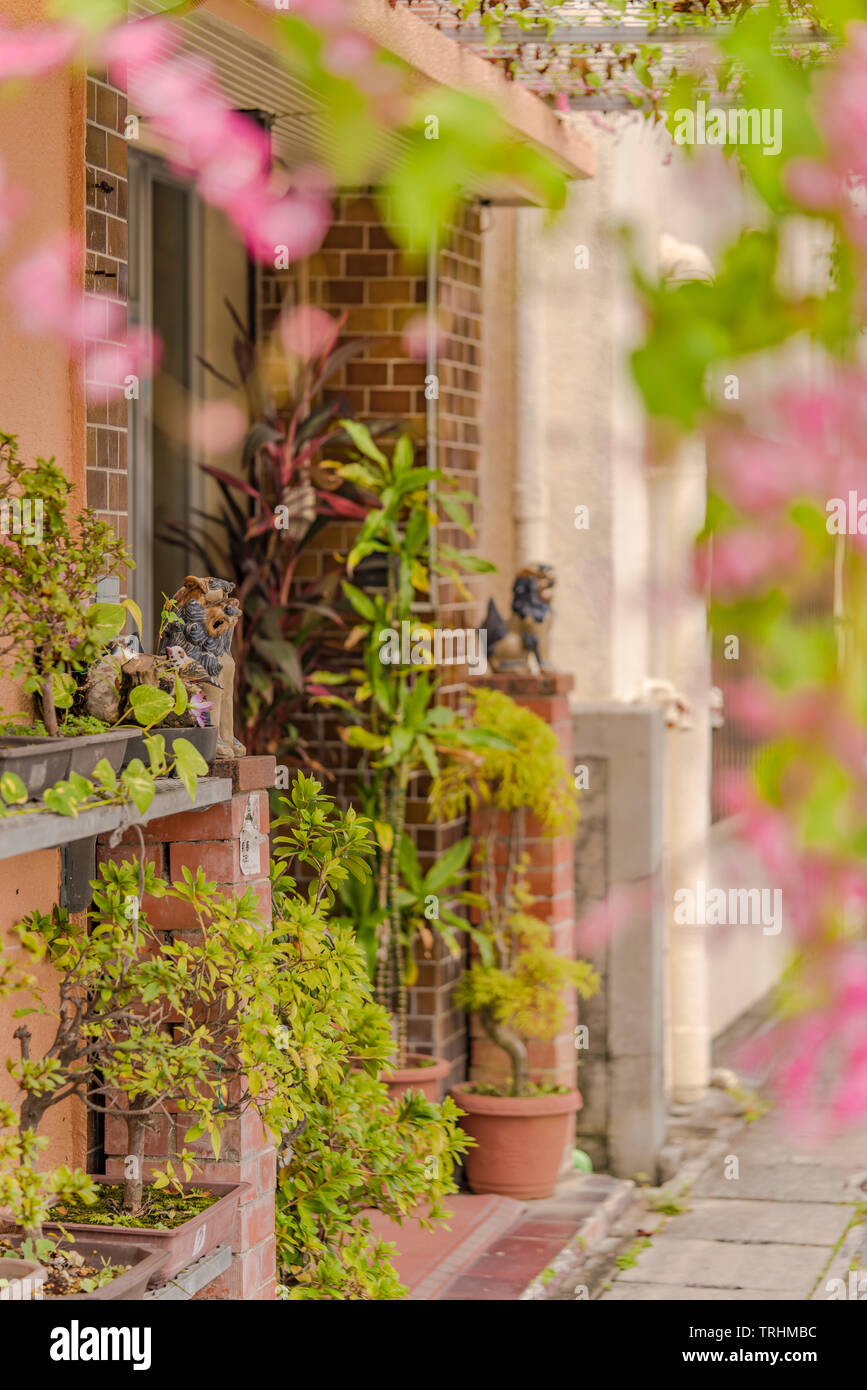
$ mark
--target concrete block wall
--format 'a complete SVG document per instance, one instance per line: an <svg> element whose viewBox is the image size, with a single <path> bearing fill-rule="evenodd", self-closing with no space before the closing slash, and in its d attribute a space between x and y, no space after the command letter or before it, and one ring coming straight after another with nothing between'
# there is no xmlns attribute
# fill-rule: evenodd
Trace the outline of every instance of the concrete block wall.
<svg viewBox="0 0 867 1390"><path fill-rule="evenodd" d="M572 708L573 765L586 767L589 786L581 796L579 829L575 844L575 874L579 954L592 961L603 977L600 993L581 1007L581 1022L588 1026L589 1046L580 1052L579 1084L585 1101L578 1118L578 1140L600 1169L625 1178L642 1172L654 1177L665 1133L664 1040L665 923L662 898L665 729L661 708L617 703L578 704ZM609 896L609 927L594 934L595 947L591 950L583 933L588 914Z"/></svg>

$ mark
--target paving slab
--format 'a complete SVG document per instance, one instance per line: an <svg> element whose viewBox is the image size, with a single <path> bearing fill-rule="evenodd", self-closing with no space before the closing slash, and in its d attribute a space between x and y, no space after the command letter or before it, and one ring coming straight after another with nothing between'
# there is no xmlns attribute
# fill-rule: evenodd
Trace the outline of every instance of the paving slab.
<svg viewBox="0 0 867 1390"><path fill-rule="evenodd" d="M851 1219L852 1207L844 1204L750 1200L714 1198L696 1198L691 1201L691 1209L666 1221L665 1236L677 1239L690 1238L746 1243L764 1243L771 1242L824 1247L833 1246L841 1238Z"/></svg>
<svg viewBox="0 0 867 1390"><path fill-rule="evenodd" d="M814 1163L766 1163L752 1160L738 1151L736 1145L730 1150L739 1160L738 1178L725 1177L725 1161L721 1159L699 1179L693 1190L694 1195L730 1199L762 1199L772 1201L820 1202L837 1203L856 1200L856 1196L847 1185L851 1170Z"/></svg>
<svg viewBox="0 0 867 1390"><path fill-rule="evenodd" d="M786 1244L739 1244L735 1242L680 1238L664 1234L653 1239L652 1245L640 1252L637 1264L619 1272L618 1283L651 1283L689 1287L771 1290L787 1290L796 1297L807 1298L821 1270L830 1257L831 1247L823 1252L821 1247Z"/></svg>
<svg viewBox="0 0 867 1390"><path fill-rule="evenodd" d="M728 1289L675 1286L634 1282L623 1283L619 1281L602 1294L599 1301L795 1301L799 1301L799 1295L784 1289L761 1290L751 1289Z"/></svg>

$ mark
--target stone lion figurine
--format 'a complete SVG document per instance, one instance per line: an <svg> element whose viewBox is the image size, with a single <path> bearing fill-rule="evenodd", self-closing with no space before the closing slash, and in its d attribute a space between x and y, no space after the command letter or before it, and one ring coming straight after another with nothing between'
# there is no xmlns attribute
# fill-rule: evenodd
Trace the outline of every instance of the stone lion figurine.
<svg viewBox="0 0 867 1390"><path fill-rule="evenodd" d="M538 563L526 566L519 571L513 583L511 612L507 621L500 614L494 601L490 599L483 627L487 637L487 654L492 669L499 672L514 671L540 672L548 669L547 640L551 622L551 602L556 580L552 565Z"/></svg>
<svg viewBox="0 0 867 1390"><path fill-rule="evenodd" d="M231 653L232 636L241 616L241 606L231 596L235 586L233 582L213 577L199 577L188 575L172 599L172 616L162 629L157 651L179 661L188 659L204 670L204 678L200 681L202 692L213 704L211 720L218 730L217 757L236 758L247 754L244 745L234 737L234 693L235 663Z"/></svg>

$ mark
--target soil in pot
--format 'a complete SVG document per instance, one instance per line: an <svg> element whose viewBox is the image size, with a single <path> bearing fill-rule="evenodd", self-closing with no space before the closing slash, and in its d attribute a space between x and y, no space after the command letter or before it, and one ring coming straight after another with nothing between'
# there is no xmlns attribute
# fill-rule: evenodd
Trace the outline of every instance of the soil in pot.
<svg viewBox="0 0 867 1390"><path fill-rule="evenodd" d="M164 1189L145 1188L144 1209L135 1215L122 1212L122 1185L110 1177L91 1175L97 1185L107 1190L107 1196L90 1207L66 1199L54 1209L60 1219L44 1222L45 1230L68 1230L79 1242L90 1236L110 1245L128 1242L162 1255L162 1278L167 1279L220 1244L231 1241L235 1215L241 1196L250 1186L245 1183L206 1182L201 1184L182 1183L171 1193Z"/></svg>
<svg viewBox="0 0 867 1390"><path fill-rule="evenodd" d="M521 1199L536 1199L549 1196L553 1193L574 1128L574 1115L583 1103L580 1092L573 1090L517 1097L483 1094L461 1087L452 1087L452 1096L457 1106L466 1113L461 1119L461 1128L476 1141L476 1146L468 1151L464 1159L468 1184L474 1193L494 1193Z"/></svg>
<svg viewBox="0 0 867 1390"><path fill-rule="evenodd" d="M157 1279L161 1272L163 1257L128 1241L118 1245L96 1238L86 1238L76 1242L62 1239L51 1250L47 1249L48 1242L39 1242L40 1267L45 1277L39 1293L31 1296L47 1299L81 1300L132 1300L141 1298L149 1282ZM0 1254L19 1248L23 1242L19 1235L0 1239ZM10 1260L3 1263L24 1265L30 1263L22 1259Z"/></svg>
<svg viewBox="0 0 867 1390"><path fill-rule="evenodd" d="M390 1098L399 1099L407 1089L421 1092L429 1100L436 1102L440 1099L441 1084L450 1071L450 1063L444 1059L411 1052L406 1055L406 1065L389 1073L381 1072L380 1079L386 1084Z"/></svg>

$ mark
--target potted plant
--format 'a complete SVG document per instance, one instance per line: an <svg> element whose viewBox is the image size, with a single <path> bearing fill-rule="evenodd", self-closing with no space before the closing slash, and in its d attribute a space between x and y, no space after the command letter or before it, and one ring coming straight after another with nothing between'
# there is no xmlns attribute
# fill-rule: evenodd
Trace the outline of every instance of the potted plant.
<svg viewBox="0 0 867 1390"><path fill-rule="evenodd" d="M315 779L299 773L276 821L272 878L275 925L288 947L280 975L280 993L292 1046L305 1042L293 1091L299 1119L278 1149L277 1235L282 1296L294 1300L392 1300L406 1295L391 1261L392 1249L373 1232L370 1213L377 1210L397 1221L416 1220L425 1230L448 1218L444 1200L455 1191L454 1166L471 1142L458 1125L460 1113L448 1097L439 1106L415 1090L394 1101L379 1076L394 1046L387 1013L373 1001L361 946L349 922L333 914L337 895L346 881L371 882L369 863L374 844L370 824L353 810L341 812Z"/></svg>
<svg viewBox="0 0 867 1390"><path fill-rule="evenodd" d="M11 771L22 778L31 796L72 772L87 777L104 756L116 770L131 732L109 729L105 722L73 713L79 678L123 627L128 611L137 614L131 599L119 604L94 603L98 582L109 573L132 562L109 526L85 508L70 522L68 511L72 486L52 460L38 459L30 466L19 459L17 437L0 433L0 469L3 473L2 498L5 506L29 504L32 525L13 527L0 536L0 654L12 656L10 675L23 679L23 690L36 699L40 717L8 716L0 726L0 772Z"/></svg>
<svg viewBox="0 0 867 1390"><path fill-rule="evenodd" d="M543 720L501 692L480 688L472 695L468 723L501 731L507 746L482 750L474 763L451 761L435 781L431 794L431 807L444 816L473 813L482 903L479 954L460 980L455 999L479 1018L487 1038L502 1050L508 1069L499 1081L454 1086L451 1093L466 1115L462 1125L478 1144L467 1156L467 1178L472 1190L526 1198L544 1197L553 1191L581 1099L578 1088L534 1079L529 1059L529 1042L556 1037L566 1014L565 991L572 989L586 999L598 990L598 975L587 962L565 959L552 948L550 926L532 914L533 898L526 885L525 816L534 816L537 835L553 835L572 826L576 813L573 787L554 733ZM505 863L496 862L495 838L505 824Z"/></svg>
<svg viewBox="0 0 867 1390"><path fill-rule="evenodd" d="M93 1180L79 1170L59 1167L46 1173L36 1169L36 1155L48 1142L31 1131L19 1132L13 1107L0 1101L0 1215L9 1229L6 1234L0 1227L0 1299L61 1298L76 1300L116 1300L141 1298L149 1280L159 1273L163 1258L128 1241L119 1247L88 1237L79 1244L67 1236L46 1239L42 1229L55 1202L74 1199L88 1205L98 1198Z"/></svg>
<svg viewBox="0 0 867 1390"><path fill-rule="evenodd" d="M291 1103L292 1060L280 1046L282 1032L273 983L284 947L275 934L262 928L251 889L240 899L222 897L200 872L171 887L153 873L152 864L101 865L89 924L80 923L61 910L28 916L17 932L26 953L52 963L58 978L58 1004L46 1003L32 977L19 980L38 1010L55 1020L55 1034L39 1057L33 1057L30 1025L19 1025L20 1058L9 1068L22 1093L20 1124L22 1134L36 1134L46 1110L75 1094L90 1108L125 1122L128 1138L123 1179L94 1177L100 1196L89 1208L75 1198L66 1199L47 1226L164 1251L164 1278L229 1237L243 1184L190 1181L192 1155L186 1146L207 1135L214 1153L219 1156L222 1130L252 1104L278 1133L295 1113ZM160 939L140 907L143 897L168 895L193 906L199 930L182 938ZM176 1131L175 1160L187 1181L182 1181L172 1162L148 1184L144 1159L147 1129L162 1116Z"/></svg>
<svg viewBox="0 0 867 1390"><path fill-rule="evenodd" d="M243 742L254 751L274 753L281 760L319 768L292 721L336 624L344 625L334 606L345 565L336 562L317 581L299 582L305 549L328 523L363 520L367 507L359 502L355 486L319 460L339 456L350 442L340 417L340 397L327 402L322 396L335 374L368 347L364 337L340 342L348 315L332 318L320 310L289 310L265 344L254 343L231 304L225 302L237 332L233 346L237 377L234 381L205 362L204 366L242 398L248 426L240 445L241 471L238 476L207 464L199 465L220 491L214 514L168 520L163 540L200 559L205 574L231 576L243 614L235 639L236 710Z"/></svg>
<svg viewBox="0 0 867 1390"><path fill-rule="evenodd" d="M376 998L393 1017L396 1052L393 1088L416 1084L435 1097L450 1068L449 1060L408 1052L408 991L417 976L417 952L429 954L437 924L455 954L460 949L450 928L473 930L445 901L434 918L424 911L424 897L460 900L466 845L452 847L432 871L439 883L419 900L423 877L406 833L406 808L410 789L439 774L441 757L472 757L472 747L500 741L484 729L463 727L454 711L435 702L443 673L435 672L429 655L432 629L418 614L427 602L431 570L449 579L471 597L460 576L464 570L489 571L492 565L442 543L432 552L430 485L442 484L438 501L447 517L472 534L463 504L469 495L450 487L439 471L415 466L413 442L404 434L388 459L363 425L344 419L343 424L358 449L359 459L333 468L371 497L372 504L347 559L347 571L354 579L360 566L373 556L378 568L365 590L346 579L341 587L355 620L346 648L361 648L363 665L344 672L315 671L311 680L331 688L316 697L316 703L342 711L347 723L339 731L347 745L360 750L358 798L374 825L377 845L376 901L354 902L354 887L344 894L344 905L352 912L363 907L362 938L366 944ZM386 641L406 631L411 639L406 653L401 642L384 654Z"/></svg>

